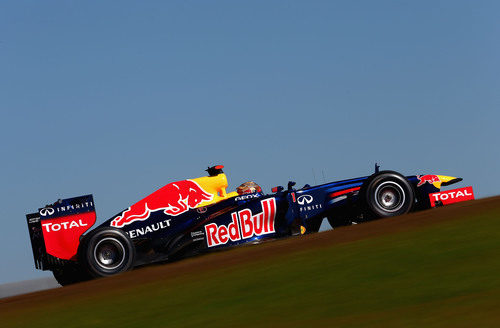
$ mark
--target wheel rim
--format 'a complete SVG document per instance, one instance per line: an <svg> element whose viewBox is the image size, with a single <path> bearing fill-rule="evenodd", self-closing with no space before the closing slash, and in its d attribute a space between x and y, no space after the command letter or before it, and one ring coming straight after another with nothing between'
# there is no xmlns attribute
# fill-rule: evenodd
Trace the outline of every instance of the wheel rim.
<svg viewBox="0 0 500 328"><path fill-rule="evenodd" d="M94 249L94 259L97 264L102 268L106 270L112 270L117 268L124 262L125 258L125 249L123 245L120 241L115 238L108 237L103 239L98 242Z"/></svg>
<svg viewBox="0 0 500 328"><path fill-rule="evenodd" d="M396 212L400 210L403 206L406 198L405 193L403 189L400 185L394 182L389 181L381 183L376 189L375 192L375 200L378 207L387 212Z"/></svg>

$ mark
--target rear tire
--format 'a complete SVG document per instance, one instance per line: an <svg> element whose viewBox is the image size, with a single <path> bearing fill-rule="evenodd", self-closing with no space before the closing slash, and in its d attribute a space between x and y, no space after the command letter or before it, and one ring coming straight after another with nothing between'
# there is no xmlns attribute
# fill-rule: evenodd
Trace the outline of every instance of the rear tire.
<svg viewBox="0 0 500 328"><path fill-rule="evenodd" d="M86 281L91 279L90 275L83 269L79 265L75 263L76 264L69 264L58 268L54 268L52 272L55 279L61 286L65 286L81 282Z"/></svg>
<svg viewBox="0 0 500 328"><path fill-rule="evenodd" d="M415 193L411 185L403 175L393 171L384 171L370 177L365 183L360 191L361 197L365 211L369 218L376 218L396 216L408 213L413 207L415 200Z"/></svg>
<svg viewBox="0 0 500 328"><path fill-rule="evenodd" d="M318 232L320 228L323 221L323 217L319 218L309 219L306 224L306 233L309 233Z"/></svg>
<svg viewBox="0 0 500 328"><path fill-rule="evenodd" d="M85 266L90 275L96 278L110 276L130 270L133 266L135 258L135 247L132 241L123 230L111 227L104 227L94 231L85 239L80 256L80 260Z"/></svg>
<svg viewBox="0 0 500 328"><path fill-rule="evenodd" d="M349 219L339 216L337 216L329 215L327 218L330 225L333 229L344 226L347 226L352 224L352 221Z"/></svg>

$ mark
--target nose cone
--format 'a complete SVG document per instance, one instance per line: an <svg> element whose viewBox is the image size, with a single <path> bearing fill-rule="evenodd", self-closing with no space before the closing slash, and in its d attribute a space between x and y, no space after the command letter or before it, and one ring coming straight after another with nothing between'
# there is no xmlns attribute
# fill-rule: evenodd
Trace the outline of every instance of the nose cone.
<svg viewBox="0 0 500 328"><path fill-rule="evenodd" d="M462 178L452 177L448 176L438 175L436 176L440 179L439 186L435 186L438 188L441 188L441 186L447 186L452 184L457 183L463 180Z"/></svg>

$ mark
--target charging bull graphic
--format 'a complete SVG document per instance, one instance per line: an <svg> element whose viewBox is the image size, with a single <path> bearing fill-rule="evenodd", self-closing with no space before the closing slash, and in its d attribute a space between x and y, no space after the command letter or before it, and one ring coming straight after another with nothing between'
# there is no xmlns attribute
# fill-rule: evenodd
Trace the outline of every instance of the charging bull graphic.
<svg viewBox="0 0 500 328"><path fill-rule="evenodd" d="M168 184L130 207L121 214L111 221L111 226L119 228L136 221L143 221L149 218L151 212L163 210L165 214L173 216L179 215L195 207L204 201L212 201L213 195L202 189L195 181L189 180L184 180Z"/></svg>
<svg viewBox="0 0 500 328"><path fill-rule="evenodd" d="M417 176L418 180L419 178L419 184L418 182L417 187L419 187L426 183L432 184L441 182L440 178L436 175L424 175L422 176Z"/></svg>

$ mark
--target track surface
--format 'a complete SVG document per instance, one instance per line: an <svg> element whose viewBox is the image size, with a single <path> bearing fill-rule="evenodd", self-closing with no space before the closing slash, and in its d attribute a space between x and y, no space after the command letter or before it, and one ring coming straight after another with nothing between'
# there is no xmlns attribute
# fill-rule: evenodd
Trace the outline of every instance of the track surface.
<svg viewBox="0 0 500 328"><path fill-rule="evenodd" d="M48 277L46 278L42 278L30 280L8 283L0 285L0 299L7 297L18 295L44 290L57 288L61 287L53 277Z"/></svg>
<svg viewBox="0 0 500 328"><path fill-rule="evenodd" d="M0 300L0 314L24 311L21 309L32 309L55 302L61 303L66 301L70 303L75 300L93 299L112 294L121 295L131 290L137 290L159 283L163 284L176 283L186 277L194 277L201 273L214 276L262 263L272 263L274 259L299 255L305 250L316 250L320 252L335 245L341 245L388 235L421 230L435 225L474 216L479 210L483 212L494 211L500 209L500 197L491 198L453 205L445 208L440 208L399 217L386 219L309 235L289 238L252 246L236 248L231 250L189 259L165 265L154 266L126 273L119 276L87 282L71 286L11 297Z"/></svg>

